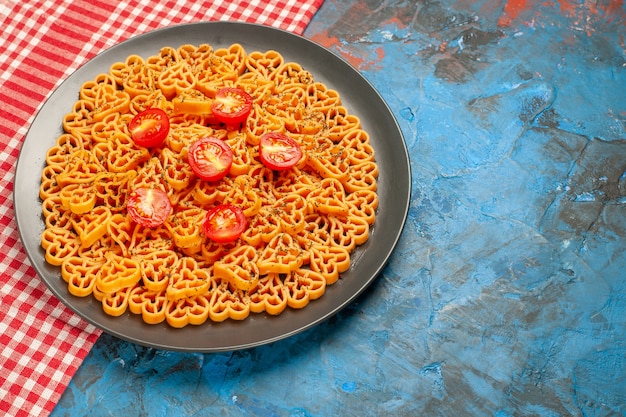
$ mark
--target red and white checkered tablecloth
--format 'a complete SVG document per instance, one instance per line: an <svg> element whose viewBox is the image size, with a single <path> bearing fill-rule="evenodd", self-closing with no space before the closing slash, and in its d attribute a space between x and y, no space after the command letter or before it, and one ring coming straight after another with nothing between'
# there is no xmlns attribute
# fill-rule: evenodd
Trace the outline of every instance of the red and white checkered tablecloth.
<svg viewBox="0 0 626 417"><path fill-rule="evenodd" d="M101 332L71 312L53 296L37 276L29 261L19 240L12 203L14 169L21 144L38 109L56 86L82 64L103 50L133 36L166 26L199 21L228 20L259 23L301 34L324 0L226 0L204 1L167 0L156 3L137 0L114 2L99 0L0 0L0 168L3 172L0 181L0 413L11 416L44 416L50 413L75 372Z"/></svg>

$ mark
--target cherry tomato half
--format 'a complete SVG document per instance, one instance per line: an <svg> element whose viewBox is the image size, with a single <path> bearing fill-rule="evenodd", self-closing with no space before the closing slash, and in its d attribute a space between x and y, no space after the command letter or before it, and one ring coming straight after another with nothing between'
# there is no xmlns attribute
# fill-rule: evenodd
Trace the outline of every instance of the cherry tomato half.
<svg viewBox="0 0 626 417"><path fill-rule="evenodd" d="M211 105L211 109L215 118L220 122L229 125L233 125L243 123L247 118L252 108L252 97L243 89L231 87L225 87L218 90L214 100Z"/></svg>
<svg viewBox="0 0 626 417"><path fill-rule="evenodd" d="M127 202L127 211L133 221L145 227L152 228L157 227L165 222L173 210L166 192L160 189L156 189L144 187L140 187L132 191Z"/></svg>
<svg viewBox="0 0 626 417"><path fill-rule="evenodd" d="M302 150L298 143L290 137L281 133L271 132L273 133L267 133L261 136L259 145L260 149L260 158L263 164L269 168L275 170L285 170L294 166L302 158Z"/></svg>
<svg viewBox="0 0 626 417"><path fill-rule="evenodd" d="M138 146L147 147L156 147L161 145L166 138L170 129L170 123L167 114L162 110L158 108L151 108L141 112L134 117L129 124L128 128L133 140Z"/></svg>
<svg viewBox="0 0 626 417"><path fill-rule="evenodd" d="M202 227L207 238L217 243L225 243L232 242L238 239L245 229L247 225L247 220L242 209L232 205L224 204L213 207L207 213Z"/></svg>
<svg viewBox="0 0 626 417"><path fill-rule="evenodd" d="M229 145L221 139L214 137L206 137L196 141L189 147L188 154L188 161L195 174L201 179L207 181L216 181L221 179L229 173L233 159L233 154Z"/></svg>

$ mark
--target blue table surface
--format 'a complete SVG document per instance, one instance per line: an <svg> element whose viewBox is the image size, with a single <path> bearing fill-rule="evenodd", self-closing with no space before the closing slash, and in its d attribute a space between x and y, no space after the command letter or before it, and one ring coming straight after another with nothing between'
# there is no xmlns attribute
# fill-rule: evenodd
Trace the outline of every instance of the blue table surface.
<svg viewBox="0 0 626 417"><path fill-rule="evenodd" d="M413 193L407 222L396 250L380 276L356 302L319 326L278 342L248 350L210 354L181 353L151 349L102 335L69 385L51 416L388 416L626 416L626 30L626 9L622 0L592 2L511 0L452 1L326 0L304 35L336 52L362 72L386 100L401 126L411 156Z"/></svg>

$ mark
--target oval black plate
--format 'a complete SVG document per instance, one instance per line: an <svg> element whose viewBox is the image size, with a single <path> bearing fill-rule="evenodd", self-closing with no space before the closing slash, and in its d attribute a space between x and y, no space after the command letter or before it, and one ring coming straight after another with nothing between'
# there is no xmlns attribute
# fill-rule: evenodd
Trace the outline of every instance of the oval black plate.
<svg viewBox="0 0 626 417"><path fill-rule="evenodd" d="M409 157L401 131L391 111L373 86L357 71L343 60L323 47L304 38L284 31L264 26L231 22L206 22L169 27L135 37L105 51L78 69L58 87L44 104L31 125L21 149L15 175L14 202L17 224L22 242L32 264L49 289L66 305L84 319L101 329L122 339L154 348L194 352L211 352L244 349L283 339L316 325L335 314L355 299L379 274L395 247L405 223L410 199L411 183ZM364 129L370 134L380 172L378 192L380 200L377 217L368 242L355 250L351 267L336 284L328 287L325 295L301 310L286 309L281 315L274 317L263 314L253 314L242 322L230 321L174 329L165 324L148 326L139 317L130 313L114 318L103 313L101 306L93 297L77 298L68 293L66 283L61 279L59 268L46 264L40 244L40 235L44 227L41 215L41 202L38 197L41 171L45 165L45 154L62 132L61 121L77 99L79 89L83 83L108 70L113 63L125 60L128 55L135 54L145 57L156 54L163 47L207 43L218 49L239 42L248 52L274 50L280 52L287 61L295 61L313 74L316 80L339 92L343 104L349 112L360 117Z"/></svg>

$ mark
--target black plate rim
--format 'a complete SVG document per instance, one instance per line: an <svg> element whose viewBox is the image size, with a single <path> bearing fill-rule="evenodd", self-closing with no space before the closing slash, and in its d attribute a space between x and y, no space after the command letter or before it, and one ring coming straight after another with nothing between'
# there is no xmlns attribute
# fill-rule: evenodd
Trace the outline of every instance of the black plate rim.
<svg viewBox="0 0 626 417"><path fill-rule="evenodd" d="M356 69L340 56L307 38L273 27L241 22L213 21L183 24L162 28L133 37L105 50L81 66L64 80L47 98L32 121L19 153L15 171L13 196L16 221L20 238L30 262L43 282L60 301L83 319L103 331L130 342L153 348L176 351L206 353L246 349L279 341L314 327L335 315L362 294L383 270L399 240L408 214L411 191L411 172L409 155L402 132L391 110L375 87ZM43 227L41 217L33 218L42 211L37 189L35 197L22 191L33 187L35 179L39 182L40 170L35 175L32 165L44 167L46 146L37 146L38 135L48 135L46 145L50 147L61 132L60 118L76 99L79 87L98 73L109 69L101 66L125 59L129 52L147 56L156 53L163 46L170 45L172 39L179 39L178 44L207 42L217 48L240 42L248 51L276 49L288 60L294 60L313 73L314 77L339 92L348 110L361 118L365 129L371 136L380 168L378 217L371 231L370 240L355 250L351 267L336 284L329 287L323 297L312 302L302 310L287 310L277 317L254 313L241 323L233 320L175 329L165 325L147 325L131 312L115 319L103 313L99 304L91 297L84 299L69 295L57 269L46 264L38 237Z"/></svg>

